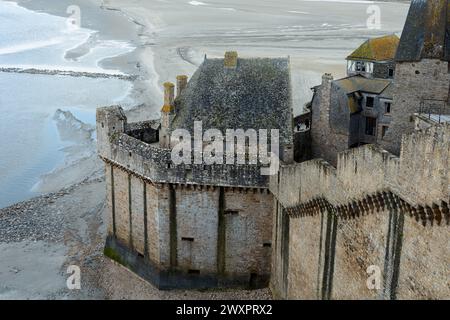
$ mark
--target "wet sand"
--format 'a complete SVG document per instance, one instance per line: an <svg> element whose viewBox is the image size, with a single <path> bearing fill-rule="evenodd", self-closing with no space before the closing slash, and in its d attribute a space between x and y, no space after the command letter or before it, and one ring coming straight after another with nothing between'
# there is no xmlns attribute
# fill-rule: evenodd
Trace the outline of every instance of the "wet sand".
<svg viewBox="0 0 450 320"><path fill-rule="evenodd" d="M64 16L66 7L74 3L80 4L85 26L100 31L102 36L114 39L127 39L138 47L133 53L103 61L102 66L137 76L133 88L134 107L127 111L130 120L157 119L162 102L161 84L169 80L173 81L178 74L192 75L205 56L221 58L225 50L237 50L242 57L257 56L263 57L290 56L294 94L295 112L299 113L311 94L310 87L319 84L322 73L332 72L336 78L345 75L345 57L367 37L401 31L408 8L405 4L382 3L382 30L368 30L365 26L367 4L327 3L287 0L282 1L205 1L201 4L189 1L127 0L67 0L57 1L35 0L18 2L28 8ZM243 291L238 290L218 291L160 291L127 270L103 257L102 252L105 235L105 188L101 165L94 153L66 169L62 169L47 180L46 191L52 193L0 210L0 250L3 254L0 260L0 299L28 298L33 299L184 299L188 298L219 299L247 299L270 298L269 290ZM72 264L80 265L82 273L82 291L72 291L66 288L66 267ZM87 150L74 148L72 157ZM70 185L64 185L65 181L71 181Z"/></svg>
<svg viewBox="0 0 450 320"><path fill-rule="evenodd" d="M310 100L312 94L310 88L320 83L321 75L326 72L330 72L337 78L345 75L346 62L344 58L369 37L401 32L407 13L408 3L377 3L381 11L381 30L367 29L366 22L368 15L366 11L370 4L289 0L279 1L235 0L225 2L218 0L195 2L185 0L163 1L154 0L144 1L104 0L105 8L121 11L142 27L140 35L142 45L137 51L144 73L149 79L138 85L149 99L143 102L148 106L144 116L149 117L158 112L162 100L161 84L169 80L174 81L177 74L186 74L191 76L206 55L210 57L222 57L226 50L238 50L240 57L290 57L294 99L294 113L300 113L304 104Z"/></svg>

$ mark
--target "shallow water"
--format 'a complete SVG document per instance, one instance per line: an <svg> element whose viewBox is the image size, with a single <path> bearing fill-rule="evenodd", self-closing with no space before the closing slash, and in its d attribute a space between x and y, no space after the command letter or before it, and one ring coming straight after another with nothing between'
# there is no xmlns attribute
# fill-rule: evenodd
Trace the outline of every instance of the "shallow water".
<svg viewBox="0 0 450 320"><path fill-rule="evenodd" d="M84 122L95 124L95 109L100 106L121 103L125 105L132 103L128 95L133 85L129 82L117 79L58 76L31 74L0 73L0 155L0 208L10 205L37 195L32 189L41 176L63 163L64 155L61 149L66 145L60 139L52 117L57 109L68 110ZM115 70L104 70L98 65L103 59L130 52L134 47L123 41L103 41L97 40L79 52L76 59L68 59L66 53L72 49L80 46L94 35L95 31L84 29L69 29L64 18L34 12L20 7L13 3L0 1L0 67L20 67L27 66L40 69L87 71L110 73L119 73Z"/></svg>

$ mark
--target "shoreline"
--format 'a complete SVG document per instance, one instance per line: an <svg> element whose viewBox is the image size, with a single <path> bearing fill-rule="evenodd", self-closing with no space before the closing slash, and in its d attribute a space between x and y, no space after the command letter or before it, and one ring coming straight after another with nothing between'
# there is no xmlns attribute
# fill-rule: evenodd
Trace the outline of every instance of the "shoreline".
<svg viewBox="0 0 450 320"><path fill-rule="evenodd" d="M52 75L64 76L77 77L100 78L109 79L113 78L121 80L129 81L133 81L137 79L136 75L117 74L111 73L91 72L85 71L63 70L57 69L53 70L49 69L27 68L8 67L0 67L0 72L3 73L33 74L47 75L54 76Z"/></svg>
<svg viewBox="0 0 450 320"><path fill-rule="evenodd" d="M137 89L142 78L142 72L135 66L139 64L137 55L138 49L141 45L138 35L140 31L139 27L121 12L111 13L101 8L103 1L95 0L78 0L77 4L82 8L82 15L86 14L86 25L82 23L81 27L86 28L90 35L85 41L65 51L64 56L78 54L75 58L80 58L87 54L102 41L122 41L125 45L135 47L131 51L112 56L105 56L97 61L97 69L82 67L52 68L51 66L33 67L16 65L12 67L0 67L0 72L7 73L71 77L83 77L97 79L115 79L130 82L130 87L122 98L123 101L130 101L130 109L140 108L143 100L141 90ZM36 176L37 182L31 187L30 191L32 198L24 195L23 200L6 206L6 208L14 205L46 194L77 183L97 171L99 162L94 151L93 156L81 158L77 157L75 148L67 148L61 145L62 160L51 169ZM48 1L37 0L30 2L21 0L9 1L24 9L39 13L43 13L59 17L67 17L66 8L74 1L64 0L50 6ZM121 29L120 37L114 37L115 29ZM95 140L91 146L84 145L95 151ZM82 150L79 144L78 151L85 154L86 150ZM67 111L73 108L61 106ZM94 35L96 42L90 43ZM84 46L84 52L77 52ZM95 109L91 112L95 115Z"/></svg>
<svg viewBox="0 0 450 320"><path fill-rule="evenodd" d="M76 0L81 4L87 4L82 9L87 28L98 31L99 37L127 39L136 47L133 51L117 57L103 59L99 64L102 68L118 70L128 75L135 75L129 95L133 101L133 106L125 111L130 122L158 118L163 99L161 83L165 81L174 81L177 74L192 75L206 54L210 57L222 57L225 50L237 49L240 56L291 56L292 80L300 87L298 95L309 94L311 84L320 80L322 71L331 71L338 76L345 71L345 63L340 60L353 45L370 33L365 33L353 39L348 36L344 27L328 36L319 21L312 32L314 39L309 39L307 32L295 27L295 19L289 15L269 16L281 20L280 25L260 25L271 13L254 11L236 10L216 10L208 6L190 6L187 2L136 1L131 3L124 0ZM0 243L0 248L12 253L5 262L0 260L0 298L29 298L76 299L99 298L121 299L125 298L150 299L270 299L271 295L268 289L249 291L238 290L201 292L197 291L160 291L127 270L115 264L103 256L106 212L104 206L106 191L102 164L95 153L84 159L83 168L54 168L60 185L72 179L81 181L12 205L0 210L0 228L3 237ZM16 1L20 5L28 9L66 17L65 9L75 1L69 0L58 1L43 9L49 0ZM83 290L79 292L68 291L65 285L67 265L78 264L83 273ZM39 279L29 278L35 267L49 271ZM218 28L201 20L205 13L206 9L210 21L218 20ZM92 166L89 172L96 172L91 176L82 176L87 164ZM178 6L184 6L185 10L173 11ZM328 47L338 40L345 43ZM297 107L301 107L302 100L297 100ZM78 148L71 148L71 152L79 152ZM284 33L288 33L285 39L279 36ZM194 14L186 19L186 12ZM45 289L40 281L46 281ZM294 26L286 27L289 21ZM293 42L299 36L301 41Z"/></svg>
<svg viewBox="0 0 450 320"><path fill-rule="evenodd" d="M225 49L222 43L214 43L208 47L204 45L211 43L209 37L203 40L204 36L199 29L193 23L192 38L201 40L197 48L185 43L177 43L179 40L172 40L173 34L178 32L178 26L173 27L175 31L171 30L170 22L165 20L172 5L160 5L153 2L140 1L131 4L122 0L78 0L76 4L80 6L82 27L91 29L96 38L124 41L135 47L133 51L113 57L107 57L98 61L98 66L107 70L120 70L124 75L111 75L107 73L97 73L57 70L46 70L32 69L24 70L6 69L5 71L23 73L34 73L54 75L114 78L130 81L132 87L126 97L134 102L125 111L131 122L158 118L160 105L163 97L162 82L173 80L177 74L186 74L191 76L202 61L204 55L219 57ZM293 48L287 47L276 54L272 53L271 43L267 45L267 51L260 47L259 37L250 28L249 39L256 36L255 48L241 47L238 53L243 56L281 56L284 51L287 55L292 49L291 64L293 84L299 86L293 90L295 104L297 108L293 113L300 113L305 100L303 96L311 95L309 88L320 82L321 75L324 70L340 76L345 67L343 63L336 63L334 58L325 58L320 65L307 62L303 56L308 57L314 55L306 51L296 52ZM74 2L67 0L58 1L57 5L45 7L48 2L44 0L37 0L30 2L22 0L14 0L18 5L39 12L44 12L62 17L67 17L66 8ZM91 42L91 36L84 43L68 51L75 51ZM225 32L218 30L224 36L235 37L235 31ZM118 38L113 37L118 28L127 30L121 31ZM304 50L319 51L306 46ZM243 23L237 20L237 27ZM197 6L194 10L204 10ZM190 9L189 3L183 3ZM183 35L175 35L175 39ZM246 23L241 26L247 28ZM318 37L322 37L320 30ZM246 29L241 32L246 34ZM283 26L287 30L291 29Z"/></svg>

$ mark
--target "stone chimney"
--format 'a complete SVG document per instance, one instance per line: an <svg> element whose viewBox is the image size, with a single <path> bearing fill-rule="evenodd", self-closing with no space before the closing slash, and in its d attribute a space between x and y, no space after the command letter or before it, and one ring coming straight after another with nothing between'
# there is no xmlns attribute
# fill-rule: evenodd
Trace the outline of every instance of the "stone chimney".
<svg viewBox="0 0 450 320"><path fill-rule="evenodd" d="M233 69L237 67L237 65L238 53L235 51L229 51L225 53L224 63L224 67L226 68Z"/></svg>
<svg viewBox="0 0 450 320"><path fill-rule="evenodd" d="M188 82L188 77L185 75L179 75L176 77L177 81L177 97L179 96L186 87Z"/></svg>
<svg viewBox="0 0 450 320"><path fill-rule="evenodd" d="M322 83L319 90L320 94L320 105L319 110L320 118L322 122L322 126L323 125L329 126L329 117L331 101L331 89L333 78L333 76L329 73L325 73L322 77Z"/></svg>
<svg viewBox="0 0 450 320"><path fill-rule="evenodd" d="M164 85L164 104L161 111L165 113L169 113L173 111L174 109L174 84L170 82L165 82Z"/></svg>
<svg viewBox="0 0 450 320"><path fill-rule="evenodd" d="M322 77L322 84L329 84L332 80L333 82L333 78L332 74L328 73L325 73Z"/></svg>
<svg viewBox="0 0 450 320"><path fill-rule="evenodd" d="M159 139L160 147L165 148L170 148L170 134L172 121L175 115L174 92L174 84L170 82L166 82L164 85L164 104L161 110L161 122L159 135Z"/></svg>

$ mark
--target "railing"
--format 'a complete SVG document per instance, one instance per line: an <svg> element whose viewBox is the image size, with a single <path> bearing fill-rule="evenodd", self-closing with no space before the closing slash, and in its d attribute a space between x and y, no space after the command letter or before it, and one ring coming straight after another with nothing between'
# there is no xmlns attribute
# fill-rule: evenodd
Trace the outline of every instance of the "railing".
<svg viewBox="0 0 450 320"><path fill-rule="evenodd" d="M438 123L448 122L448 118L450 117L450 108L446 100L434 99L423 99L420 104L419 113L420 114L427 116L429 120L432 120Z"/></svg>

